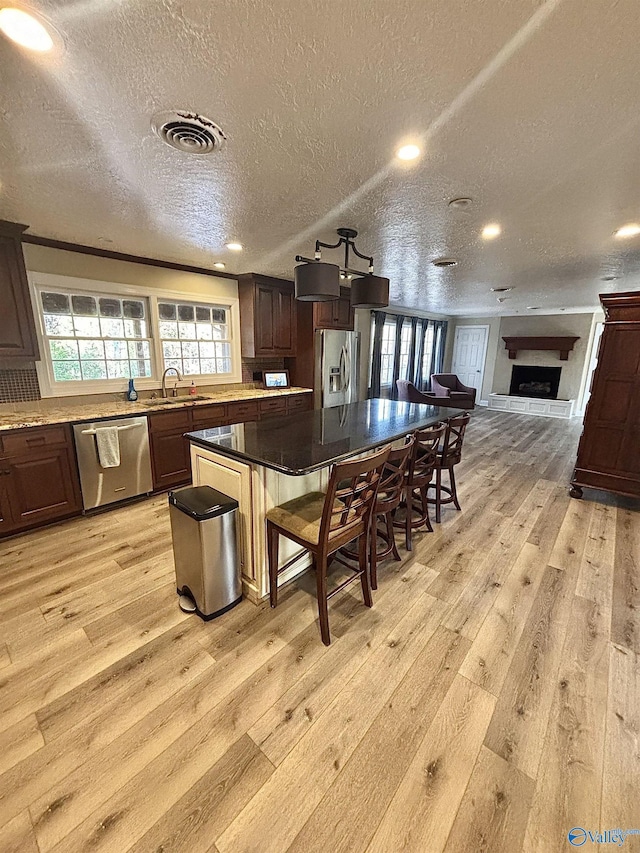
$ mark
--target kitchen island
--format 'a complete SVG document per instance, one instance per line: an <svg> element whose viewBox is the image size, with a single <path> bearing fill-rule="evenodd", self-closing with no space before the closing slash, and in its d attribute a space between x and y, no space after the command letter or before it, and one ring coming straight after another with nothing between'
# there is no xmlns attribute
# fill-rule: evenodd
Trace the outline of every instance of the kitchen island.
<svg viewBox="0 0 640 853"><path fill-rule="evenodd" d="M265 524L265 516L269 509L308 492L326 490L330 469L333 464L393 442L416 430L429 426L461 413L455 409L377 399L337 407L297 413L283 417L191 432L187 434L191 444L191 459L194 485L209 485L239 501L239 545L244 593L255 602L268 595L268 578ZM282 574L280 583L284 584L310 566L310 558L304 557ZM302 550L294 542L282 539L280 551L282 565Z"/></svg>

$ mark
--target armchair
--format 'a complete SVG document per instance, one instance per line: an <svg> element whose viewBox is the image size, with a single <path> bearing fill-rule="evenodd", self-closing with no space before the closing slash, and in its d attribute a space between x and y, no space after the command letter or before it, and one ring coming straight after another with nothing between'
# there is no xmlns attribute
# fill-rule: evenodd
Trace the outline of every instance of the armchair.
<svg viewBox="0 0 640 853"><path fill-rule="evenodd" d="M473 409L475 405L476 393L477 393L475 388L464 385L455 374L433 374L431 377L431 396L438 398L445 398L451 401L449 403L439 402L438 405L451 405L461 409Z"/></svg>
<svg viewBox="0 0 640 853"><path fill-rule="evenodd" d="M462 408L466 407L459 404L451 398L442 396L438 397L435 394L422 392L412 383L404 380L397 380L398 400L405 402L419 403L428 405L449 407Z"/></svg>

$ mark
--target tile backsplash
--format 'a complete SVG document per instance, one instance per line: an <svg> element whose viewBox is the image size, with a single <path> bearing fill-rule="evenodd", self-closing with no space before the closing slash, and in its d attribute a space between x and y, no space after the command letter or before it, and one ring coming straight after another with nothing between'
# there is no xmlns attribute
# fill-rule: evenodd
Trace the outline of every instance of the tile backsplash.
<svg viewBox="0 0 640 853"><path fill-rule="evenodd" d="M0 403L36 401L41 399L35 364L23 364L18 367L10 367L0 366Z"/></svg>

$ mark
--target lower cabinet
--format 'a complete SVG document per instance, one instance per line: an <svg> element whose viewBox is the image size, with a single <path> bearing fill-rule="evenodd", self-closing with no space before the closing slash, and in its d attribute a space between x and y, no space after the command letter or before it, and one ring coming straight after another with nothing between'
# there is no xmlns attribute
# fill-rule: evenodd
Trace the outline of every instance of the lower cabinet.
<svg viewBox="0 0 640 853"><path fill-rule="evenodd" d="M204 406L197 406L192 409L185 408L168 412L153 413L148 416L154 490L162 490L188 484L192 477L188 440L183 437L187 432L258 420L264 418L311 409L312 394L306 393Z"/></svg>
<svg viewBox="0 0 640 853"><path fill-rule="evenodd" d="M154 490L161 490L188 483L191 479L191 468L189 454L189 443L184 434L193 430L192 413L191 409L182 409L174 411L150 414L148 420Z"/></svg>
<svg viewBox="0 0 640 853"><path fill-rule="evenodd" d="M70 427L60 426L28 429L5 434L1 439L2 449L0 456L0 536L79 514L82 508L79 482Z"/></svg>

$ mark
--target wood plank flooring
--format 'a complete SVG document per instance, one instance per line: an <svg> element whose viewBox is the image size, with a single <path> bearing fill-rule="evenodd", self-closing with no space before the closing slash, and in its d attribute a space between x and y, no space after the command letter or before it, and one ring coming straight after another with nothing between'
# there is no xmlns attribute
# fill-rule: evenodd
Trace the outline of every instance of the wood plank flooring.
<svg viewBox="0 0 640 853"><path fill-rule="evenodd" d="M309 576L287 587L276 610L246 602L207 625L177 608L166 496L0 542L0 850L21 853L247 853L337 851L348 853L477 853L565 851L568 831L640 827L640 506L627 499L586 491L584 501L570 500L567 490L580 424L477 410L473 416L458 477L462 513L447 507L433 534L417 533L413 553L381 565L373 609L364 608L355 588L330 602L332 646L321 645Z"/></svg>

